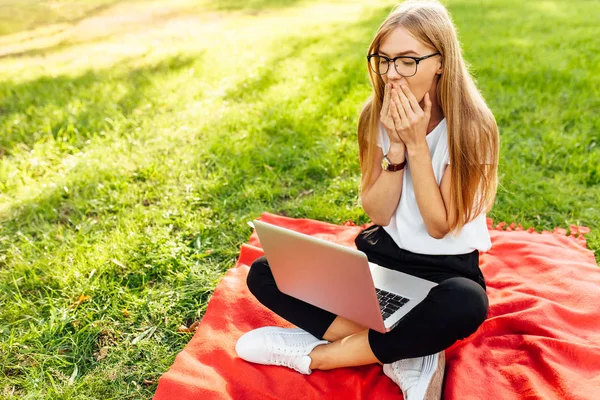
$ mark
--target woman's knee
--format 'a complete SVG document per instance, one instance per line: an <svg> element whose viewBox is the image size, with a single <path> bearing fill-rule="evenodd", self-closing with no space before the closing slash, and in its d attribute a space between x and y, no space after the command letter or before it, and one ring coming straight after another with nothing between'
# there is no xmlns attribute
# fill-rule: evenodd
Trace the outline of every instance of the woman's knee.
<svg viewBox="0 0 600 400"><path fill-rule="evenodd" d="M265 274L271 274L269 265L267 260L264 255L253 261L247 276L246 283L249 290L256 297L264 285L265 281Z"/></svg>
<svg viewBox="0 0 600 400"><path fill-rule="evenodd" d="M446 280L440 283L446 286L451 294L448 305L451 309L450 313L453 319L453 325L458 327L460 336L466 337L474 333L487 317L489 308L489 301L485 290L477 283L467 278L458 277Z"/></svg>

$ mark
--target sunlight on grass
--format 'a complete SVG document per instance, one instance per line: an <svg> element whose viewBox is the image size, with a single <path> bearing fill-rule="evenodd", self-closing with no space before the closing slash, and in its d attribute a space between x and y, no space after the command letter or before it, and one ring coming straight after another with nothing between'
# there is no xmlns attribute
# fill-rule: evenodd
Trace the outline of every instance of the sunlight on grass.
<svg viewBox="0 0 600 400"><path fill-rule="evenodd" d="M51 1L33 0L0 0L0 35L14 34L14 32L24 32L31 31L44 26L66 22L72 23L87 18L92 14L100 12L117 3L118 0L96 0L92 1L84 0Z"/></svg>
<svg viewBox="0 0 600 400"><path fill-rule="evenodd" d="M338 1L138 1L122 1L69 23L50 16L48 22L27 30L19 25L0 38L0 251L0 303L10 305L0 310L0 360L3 365L0 392L4 397L59 398L150 398L157 380L192 335L178 333L176 328L201 319L216 282L235 262L251 231L246 223L264 211L337 223L369 221L358 204L359 171L356 127L359 110L370 93L364 56L376 29L396 2ZM578 224L589 226L588 245L593 250L600 248L597 226L600 221L599 74L598 28L587 22L594 6L582 0L572 7L559 2L523 3L516 1L484 0L479 7L459 0L448 2L477 82L497 118L501 134L500 188L495 206L488 217L542 230ZM561 35L553 34L556 25L562 25Z"/></svg>
<svg viewBox="0 0 600 400"><path fill-rule="evenodd" d="M1 85L7 117L3 130L10 134L2 139L2 216L6 232L19 232L17 241L2 241L3 261L11 266L2 272L4 292L22 294L4 315L16 339L4 351L14 365L24 365L22 344L37 350L25 359L37 364L43 358L47 370L14 368L10 382L23 390L69 396L88 390L96 395L121 392L144 393L153 388L134 384L160 375L189 337L175 332L178 325L202 316L210 294L221 274L231 266L248 234L246 225L240 230L239 223L268 208L266 202L297 198L308 186L321 196L332 190L354 192L344 203L355 205L357 157L350 164L326 154L353 154L352 117L356 112L356 100L364 96L364 86L347 86L347 80L366 76L360 65L374 23L386 13L380 9L371 20L364 4L357 3L315 4L296 11L285 9L256 18L243 14L219 22L222 35L182 34L183 40L152 48L144 58L124 60L105 52L112 68L106 69L89 56L80 57L80 68L73 62L91 43L3 61L2 66L13 74ZM163 34L173 40L175 25L180 33L194 24L166 23ZM323 125L332 102L341 104L328 125ZM91 297L73 310L68 308L83 292ZM339 61L322 63L326 60L354 53L350 64ZM352 179L324 181L337 170ZM324 210L340 197L336 195L313 208ZM312 101L303 99L306 88L318 96ZM138 356L145 351L154 362L143 363ZM101 348L109 348L105 359L97 360ZM47 69L40 69L44 58L53 60ZM31 332L30 318L38 321L37 329ZM69 341L58 340L58 331ZM344 166L332 169L331 162ZM320 160L322 153L331 160ZM152 332L135 341L144 332Z"/></svg>

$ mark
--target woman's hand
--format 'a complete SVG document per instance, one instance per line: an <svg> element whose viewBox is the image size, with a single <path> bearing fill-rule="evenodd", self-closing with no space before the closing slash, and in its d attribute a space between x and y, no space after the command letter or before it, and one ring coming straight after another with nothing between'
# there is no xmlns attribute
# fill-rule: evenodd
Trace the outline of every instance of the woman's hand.
<svg viewBox="0 0 600 400"><path fill-rule="evenodd" d="M394 119L392 115L392 111L396 113L395 108L391 97L392 91L391 86L392 88L391 82L385 85L383 102L380 117L380 119L387 133L390 140L390 145L394 145L394 147L404 144L402 140L396 130L395 127Z"/></svg>
<svg viewBox="0 0 600 400"><path fill-rule="evenodd" d="M405 144L407 149L420 146L424 144L427 145L426 140L427 129L431 113L432 104L428 92L425 96L424 101L424 111L420 106L414 95L406 85L402 83L401 88L393 87L390 94L391 96L390 113L394 123L395 135Z"/></svg>

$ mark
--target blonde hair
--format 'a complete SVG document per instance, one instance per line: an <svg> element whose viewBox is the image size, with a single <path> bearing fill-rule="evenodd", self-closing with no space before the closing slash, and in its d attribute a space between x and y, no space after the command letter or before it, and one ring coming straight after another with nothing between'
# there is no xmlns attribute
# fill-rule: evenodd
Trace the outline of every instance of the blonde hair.
<svg viewBox="0 0 600 400"><path fill-rule="evenodd" d="M459 233L465 224L473 220L483 212L488 212L495 200L498 182L497 174L499 153L499 136L496 121L469 72L468 67L462 56L462 52L452 20L446 8L437 1L421 1L409 0L394 8L379 28L368 50L368 54L377 53L384 38L400 25L407 30L416 38L441 53L442 71L437 87L437 98L447 122L449 156L452 167L452 183L451 192L456 218L449 231ZM376 155L376 146L379 118L382 106L384 93L384 80L367 67L373 92L361 110L358 123L358 137L359 153L362 177L360 187L361 194L372 175L371 167L373 159Z"/></svg>

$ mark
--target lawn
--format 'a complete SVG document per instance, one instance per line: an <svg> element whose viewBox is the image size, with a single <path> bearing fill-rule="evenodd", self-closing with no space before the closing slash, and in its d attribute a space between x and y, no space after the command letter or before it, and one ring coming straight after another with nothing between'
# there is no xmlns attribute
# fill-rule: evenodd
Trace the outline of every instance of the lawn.
<svg viewBox="0 0 600 400"><path fill-rule="evenodd" d="M241 246L252 232L247 223L265 211L341 224L349 219L360 225L370 220L357 203L360 174L356 133L358 113L370 94L365 57L370 40L396 1L203 1L199 0L147 1L26 1L0 1L0 397L32 399L141 399L151 397L161 376L193 334L177 330L201 319L217 282L235 263ZM600 14L599 1L450 0L445 2L454 16L467 61L499 124L501 139L498 197L489 217L541 231L580 225L591 227L587 243L600 261L600 46L600 27L590 16Z"/></svg>

